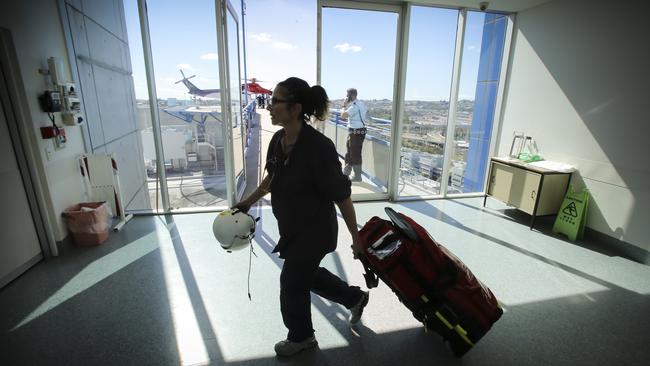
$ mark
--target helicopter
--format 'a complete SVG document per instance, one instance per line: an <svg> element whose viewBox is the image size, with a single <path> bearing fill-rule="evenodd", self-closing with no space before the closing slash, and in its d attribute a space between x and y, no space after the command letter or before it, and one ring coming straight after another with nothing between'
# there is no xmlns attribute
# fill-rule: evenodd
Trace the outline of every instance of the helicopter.
<svg viewBox="0 0 650 366"><path fill-rule="evenodd" d="M197 76L196 75L192 75L188 77L184 74L183 70L179 70L183 78L174 84L182 83L188 88L189 94L201 97L214 98L218 97L221 92L221 89L201 89L188 80ZM251 82L245 83L241 85L241 89L243 93L246 92L256 94L272 94L272 91L263 87L259 84L258 84L256 79L252 77Z"/></svg>

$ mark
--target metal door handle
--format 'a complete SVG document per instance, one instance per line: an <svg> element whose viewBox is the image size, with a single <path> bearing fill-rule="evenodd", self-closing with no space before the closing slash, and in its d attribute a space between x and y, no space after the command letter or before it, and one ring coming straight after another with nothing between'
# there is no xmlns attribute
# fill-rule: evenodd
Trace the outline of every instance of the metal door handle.
<svg viewBox="0 0 650 366"><path fill-rule="evenodd" d="M534 189L531 193L531 199L535 200L536 195L536 191Z"/></svg>

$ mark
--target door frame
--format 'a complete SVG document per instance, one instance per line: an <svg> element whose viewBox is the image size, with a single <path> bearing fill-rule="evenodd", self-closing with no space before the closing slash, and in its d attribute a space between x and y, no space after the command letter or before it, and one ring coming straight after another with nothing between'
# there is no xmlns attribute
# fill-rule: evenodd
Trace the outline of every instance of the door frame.
<svg viewBox="0 0 650 366"><path fill-rule="evenodd" d="M397 23L395 49L395 58L393 74L393 98L392 121L398 121L403 115L403 99L405 87L406 65L408 50L408 26L410 19L410 6L406 3L400 5L383 3L361 2L356 2L337 0L318 0L317 7L317 84L322 85L322 8L329 8L374 11L396 13L398 17ZM399 152L401 148L401 132L397 123L391 123L390 151L391 157L387 182L387 193L376 193L354 194L354 201L394 200L398 189L398 177L395 173L399 171Z"/></svg>
<svg viewBox="0 0 650 366"><path fill-rule="evenodd" d="M244 189L238 192L234 175L234 167L231 120L232 113L230 103L231 99L229 94L230 88L228 77L229 73L228 64L226 17L228 11L232 14L237 25L237 40L238 82L241 68L239 57L240 48L239 39L239 18L234 7L228 0L214 0L215 6L217 48L219 61L219 68L220 88L222 92L221 102L222 118L225 141L225 161L226 193L227 207L231 207L243 193ZM150 108L154 143L157 159L158 180L161 197L162 211L153 210L152 214L181 213L210 212L223 210L226 206L175 208L171 207L164 163L164 155L162 143L162 135L160 131L160 117L157 108ZM142 38L142 43L148 90L150 100L157 100L154 70L147 7L147 0L137 0ZM242 123L242 144L245 137ZM246 169L244 164L244 183L246 178ZM236 85L238 91L241 85ZM240 114L242 116L240 104Z"/></svg>
<svg viewBox="0 0 650 366"><path fill-rule="evenodd" d="M44 256L49 257L59 255L54 233L54 227L47 214L47 205L44 182L41 180L43 164L42 158L38 153L38 143L35 138L29 116L29 109L12 35L10 31L0 27L0 77L4 82L5 87L0 88L0 99L5 115L12 118L6 118L10 136L18 166L21 174L25 191L42 253L37 257L36 261L32 260L28 263L35 263Z"/></svg>
<svg viewBox="0 0 650 366"><path fill-rule="evenodd" d="M243 169L243 183L239 191L235 174L234 151L232 128L232 121L233 115L231 95L234 87L241 96L241 70L239 48L240 50L239 37L239 18L235 9L232 5L229 0L216 0L216 13L217 39L219 63L219 71L222 94L221 101L223 128L225 138L225 166L227 201L228 207L232 207L238 202L242 195L246 186L246 169L244 155L245 146L244 141L246 137L243 128L243 116L241 104L241 100L237 107L242 121L239 127L241 136ZM232 16L236 24L237 54L237 86L230 85L231 80L230 69L230 62L228 48L229 31L228 26L228 16Z"/></svg>

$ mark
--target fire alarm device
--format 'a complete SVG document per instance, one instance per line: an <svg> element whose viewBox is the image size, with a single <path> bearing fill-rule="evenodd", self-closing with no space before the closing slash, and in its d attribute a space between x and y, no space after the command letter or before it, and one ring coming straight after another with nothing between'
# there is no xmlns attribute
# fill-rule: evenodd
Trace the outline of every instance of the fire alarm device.
<svg viewBox="0 0 650 366"><path fill-rule="evenodd" d="M44 139L54 139L55 148L59 149L65 147L67 140L66 133L64 128L53 125L53 126L40 127L41 137Z"/></svg>
<svg viewBox="0 0 650 366"><path fill-rule="evenodd" d="M60 92L56 91L45 91L40 97L41 107L44 112L52 113L61 111L63 107L62 102L61 96Z"/></svg>

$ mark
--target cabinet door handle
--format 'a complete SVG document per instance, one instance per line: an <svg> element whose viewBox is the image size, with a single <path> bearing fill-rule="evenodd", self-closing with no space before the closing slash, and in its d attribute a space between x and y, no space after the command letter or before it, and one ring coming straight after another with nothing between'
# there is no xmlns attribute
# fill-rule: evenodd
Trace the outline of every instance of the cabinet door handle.
<svg viewBox="0 0 650 366"><path fill-rule="evenodd" d="M534 190L532 191L531 192L531 199L535 200L536 195L536 191Z"/></svg>

